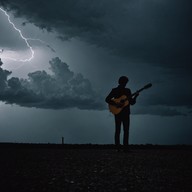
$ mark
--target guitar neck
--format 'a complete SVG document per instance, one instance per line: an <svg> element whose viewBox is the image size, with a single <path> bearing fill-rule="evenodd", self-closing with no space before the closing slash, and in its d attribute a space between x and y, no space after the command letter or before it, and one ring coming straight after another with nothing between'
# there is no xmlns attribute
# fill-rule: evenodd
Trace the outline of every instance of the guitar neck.
<svg viewBox="0 0 192 192"><path fill-rule="evenodd" d="M138 90L132 94L131 93L131 97L132 97L142 91L151 87L153 85L150 83L146 85L142 88ZM125 101L129 99L127 98L125 99L123 100Z"/></svg>
<svg viewBox="0 0 192 192"><path fill-rule="evenodd" d="M138 90L131 95L132 96L133 96L140 92L144 90L144 88L142 88Z"/></svg>
<svg viewBox="0 0 192 192"><path fill-rule="evenodd" d="M147 89L151 87L152 85L153 84L149 83L142 88L138 90L134 93L131 95L133 96L142 91L145 89Z"/></svg>

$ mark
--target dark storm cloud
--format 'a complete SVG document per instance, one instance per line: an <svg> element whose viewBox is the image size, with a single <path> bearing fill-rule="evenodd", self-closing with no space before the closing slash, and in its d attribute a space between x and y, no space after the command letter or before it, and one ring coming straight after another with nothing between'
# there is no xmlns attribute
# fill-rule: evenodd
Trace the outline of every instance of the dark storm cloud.
<svg viewBox="0 0 192 192"><path fill-rule="evenodd" d="M153 91L154 95L150 95L150 99L142 102L158 108L159 105L166 106L170 114L177 114L177 112L169 109L171 106L181 107L186 106L192 108L191 98L192 94L189 82L191 82L192 58L191 50L192 40L192 13L190 9L192 4L190 0L158 0L160 1L152 0L124 0L120 1L116 0L95 0L91 1L87 0L57 0L53 1L37 0L30 1L22 0L0 0L0 4L15 14L15 16L21 17L43 29L50 31L57 32L60 39L64 40L72 38L77 38L81 40L97 46L102 47L109 51L111 54L115 54L129 62L134 62L137 69L138 63L143 63L148 65L148 70L152 73L154 68L151 69L150 66L158 66L161 70L158 75L161 82L153 85L159 89ZM159 111L165 111L163 108Z"/></svg>
<svg viewBox="0 0 192 192"><path fill-rule="evenodd" d="M188 95L178 91L178 93L177 94L173 94L171 98L170 94L168 98L165 92L165 94L161 94L157 95L158 94L153 95L149 95L151 96L149 97L154 99L148 100L150 98L148 98L144 101L149 105L159 105L172 106L179 107L181 106L186 107L184 106L191 108L192 106L192 102L190 98L191 98L192 95L189 90Z"/></svg>
<svg viewBox="0 0 192 192"><path fill-rule="evenodd" d="M100 110L105 108L105 107L98 96L92 88L91 83L80 74L74 74L69 68L67 64L63 62L57 57L50 61L50 69L52 72L52 76L45 71L37 71L28 74L29 79L20 79L16 77L8 78L11 72L0 68L0 100L10 104L14 103L22 106L42 108L58 109L71 108L75 107L81 109L95 109Z"/></svg>
<svg viewBox="0 0 192 192"><path fill-rule="evenodd" d="M178 116L186 116L190 113L189 112L178 110L180 109L170 107L169 105L169 107L161 105L156 106L150 105L146 106L139 106L139 107L137 106L132 109L132 114L144 114L142 115L146 114L150 115L167 116L171 116L169 117Z"/></svg>
<svg viewBox="0 0 192 192"><path fill-rule="evenodd" d="M186 69L191 68L192 57L190 53L190 49L192 42L192 36L191 38L192 29L191 25L192 21L192 14L190 8L192 4L190 0L186 0L182 1L178 0L171 0L167 1L163 0L158 1L144 0L146 1L139 0L121 1L113 0L109 1L103 0L92 1L86 0L57 0L53 1L37 0L30 1L20 0L0 0L1 4L14 12L16 16L25 17L29 22L33 23L41 28L45 28L49 31L56 31L61 39L76 37L93 44L107 48L113 53L127 57L131 60L162 65L165 67L181 67L185 66Z"/></svg>

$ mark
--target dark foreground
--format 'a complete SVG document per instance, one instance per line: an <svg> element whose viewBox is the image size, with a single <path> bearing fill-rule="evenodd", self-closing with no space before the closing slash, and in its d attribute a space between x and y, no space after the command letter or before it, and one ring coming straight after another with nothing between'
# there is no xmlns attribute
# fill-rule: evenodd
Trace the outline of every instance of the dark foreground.
<svg viewBox="0 0 192 192"><path fill-rule="evenodd" d="M131 152L116 152L113 146L88 146L64 146L40 145L10 145L0 144L0 192L45 192L51 192L74 191L81 192L79 191L102 192L106 191L123 192L127 191L144 192L192 192L192 156L191 147L136 147L132 146Z"/></svg>

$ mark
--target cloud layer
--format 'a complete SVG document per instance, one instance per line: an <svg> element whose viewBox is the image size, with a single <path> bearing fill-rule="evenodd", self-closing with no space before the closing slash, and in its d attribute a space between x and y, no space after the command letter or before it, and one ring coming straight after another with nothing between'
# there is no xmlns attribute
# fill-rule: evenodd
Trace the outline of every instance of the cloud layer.
<svg viewBox="0 0 192 192"><path fill-rule="evenodd" d="M20 79L16 77L8 78L11 72L0 68L0 100L10 104L14 103L21 106L41 108L58 109L73 108L75 107L81 109L94 109L101 110L105 108L104 104L96 93L93 89L91 84L89 80L84 78L82 74L75 74L70 70L68 65L60 60L57 56L50 61L50 69L53 74L49 74L45 71L37 71L28 74L28 79Z"/></svg>
<svg viewBox="0 0 192 192"><path fill-rule="evenodd" d="M120 1L114 0L109 1L103 0L92 1L86 0L57 0L53 1L35 0L31 1L19 0L0 0L0 4L12 12L15 16L23 18L28 22L32 23L42 29L46 29L49 31L56 32L61 40L76 38L99 47L103 47L112 54L115 54L124 59L126 64L130 62L135 64L135 70L137 70L138 63L148 65L148 68L144 69L144 73L149 70L152 75L155 67L161 70L156 75L155 80L160 80L160 83L154 84L152 94L146 100L142 99L142 104L146 104L151 107L151 114L166 114L175 115L180 113L171 107L186 107L191 108L192 104L191 100L192 92L190 84L192 80L191 74L192 66L192 56L191 52L192 38L192 29L191 25L192 21L192 13L190 9L192 2L189 0L182 1L178 0L171 0L167 1L163 0L145 0L131 1L124 0ZM12 80L12 83L20 82L22 87L29 88L35 93L32 100L40 100L40 105L42 108L44 98L40 96L43 94L52 101L48 105L55 105L54 102L63 103L52 96L50 91L64 81L61 77L56 69L52 69L57 77L57 81L58 85L56 86L52 76L42 71L31 73L27 82L19 79ZM73 89L74 93L73 96L84 91L79 87ZM59 89L55 92L55 97L58 98L59 90L71 90L67 87ZM80 78L73 75L65 70L67 78L73 77ZM80 103L74 101L68 103L73 103L80 108L83 108ZM142 112L145 113L144 109L140 109L138 113ZM65 102L62 106L67 107ZM122 67L128 70L127 66ZM87 103L92 103L94 107L92 100ZM37 108L38 102L35 101ZM159 109L160 104L163 108ZM167 113L164 107L167 107ZM42 87L38 86L43 83ZM26 83L30 82L30 86ZM69 86L72 86L72 81ZM66 95L65 99L69 98ZM105 65L112 65L110 63ZM141 73L141 79L143 78Z"/></svg>
<svg viewBox="0 0 192 192"><path fill-rule="evenodd" d="M141 0L120 1L113 0L109 1L103 0L94 1L84 0L57 0L53 1L35 0L31 1L19 0L0 0L0 4L14 12L16 16L25 18L32 23L43 29L47 29L49 31L56 31L61 39L65 39L75 37L92 44L106 48L114 54L121 55L130 59L128 60L143 62L170 68L181 68L185 67L186 70L191 69L191 65L192 57L190 51L190 47L192 43L192 39L191 35L192 31L191 22L192 22L191 1L189 0L182 1L178 0L161 1Z"/></svg>
<svg viewBox="0 0 192 192"><path fill-rule="evenodd" d="M104 96L99 95L93 88L89 80L84 78L82 74L79 73L77 74L70 70L68 65L60 60L57 56L49 62L50 66L50 74L45 71L36 71L28 74L28 79L24 79L16 77L9 78L12 72L4 69L2 69L3 62L0 59L0 100L8 104L16 104L21 106L30 107L50 109L65 109L74 108L90 110L105 110L107 106L104 100ZM163 116L169 116L186 115L188 112L185 110L180 110L179 107L184 106L188 104L190 109L190 103L187 103L187 99L185 102L181 101L178 104L178 98L171 100L164 95L158 98L154 95L150 95L144 97L138 98L138 104L132 108L132 114L147 114Z"/></svg>

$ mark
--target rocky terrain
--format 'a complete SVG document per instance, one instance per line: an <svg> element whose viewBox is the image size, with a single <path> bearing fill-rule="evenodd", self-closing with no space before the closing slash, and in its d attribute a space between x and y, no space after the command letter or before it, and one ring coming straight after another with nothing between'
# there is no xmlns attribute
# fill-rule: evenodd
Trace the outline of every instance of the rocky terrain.
<svg viewBox="0 0 192 192"><path fill-rule="evenodd" d="M0 192L64 192L82 191L85 192L108 192L112 191L117 192L133 191L138 192L192 192L192 154L191 147L174 147L132 146L130 152L117 152L113 146L97 146L81 145L77 146L69 145L28 145L0 144Z"/></svg>

